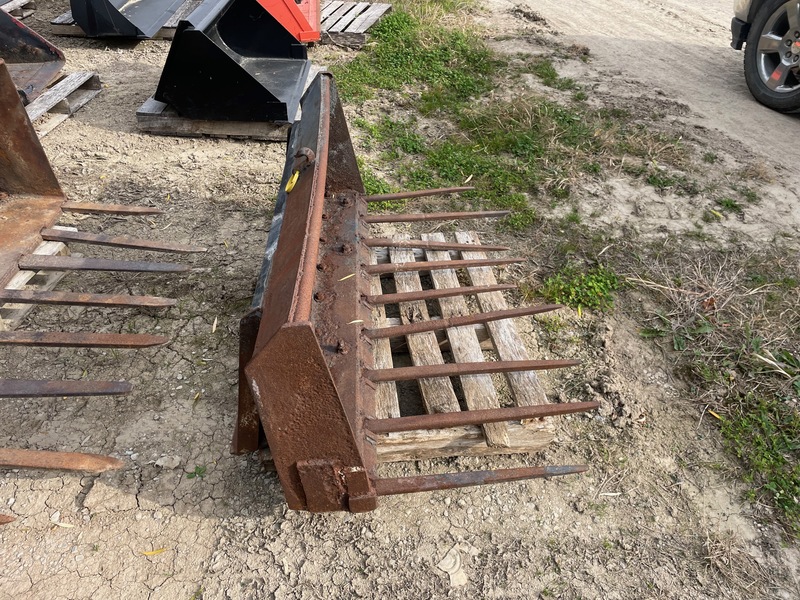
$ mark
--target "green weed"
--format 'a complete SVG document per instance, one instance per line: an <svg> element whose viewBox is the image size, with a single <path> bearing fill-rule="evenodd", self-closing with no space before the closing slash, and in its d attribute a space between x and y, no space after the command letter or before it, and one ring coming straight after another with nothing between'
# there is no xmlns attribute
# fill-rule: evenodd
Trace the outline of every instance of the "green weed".
<svg viewBox="0 0 800 600"><path fill-rule="evenodd" d="M605 310L613 307L614 292L618 290L621 284L620 278L611 270L603 266L598 266L586 271L581 271L575 266L568 265L559 272L544 281L541 292L544 297L554 302L566 305L579 310L584 309Z"/></svg>
<svg viewBox="0 0 800 600"><path fill-rule="evenodd" d="M186 479L193 479L198 478L202 479L206 475L207 467L203 465L196 465L192 472L186 474Z"/></svg>

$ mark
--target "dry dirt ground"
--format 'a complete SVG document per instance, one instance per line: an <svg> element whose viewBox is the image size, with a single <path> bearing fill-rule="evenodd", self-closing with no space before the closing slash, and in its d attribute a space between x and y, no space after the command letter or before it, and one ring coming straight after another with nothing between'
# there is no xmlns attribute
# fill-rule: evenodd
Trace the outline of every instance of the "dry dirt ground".
<svg viewBox="0 0 800 600"><path fill-rule="evenodd" d="M71 70L95 69L105 82L102 93L42 142L64 188L72 200L143 202L164 208L166 215L144 219L87 218L80 228L190 241L209 247L209 252L186 259L195 269L183 276L66 276L59 289L151 293L179 297L179 306L167 311L36 310L23 326L28 329L164 333L173 339L166 347L144 351L4 350L0 355L0 375L131 380L137 387L128 397L3 401L0 446L108 453L124 459L126 468L103 477L12 471L0 474L0 510L18 519L0 530L0 598L76 599L81 598L424 598L800 598L800 553L772 526L754 518L764 510L740 502L743 490L710 416L694 403L660 351L637 335L637 305L647 302L631 291L623 309L609 316L561 314L563 326L553 331L526 325L539 357L584 359L581 369L544 381L552 398L601 400L600 414L559 420L557 440L545 453L527 458L458 459L394 467L405 473L483 466L589 463L591 470L582 476L386 499L375 513L315 515L287 511L276 477L263 471L257 457L229 454L236 395L237 324L250 300L283 163L282 145L229 140L156 138L137 133L134 111L154 91L169 44L158 40L133 44L58 38ZM593 87L592 101L659 107L692 144L703 144L720 154L719 174L757 163L770 166L773 183L762 185L759 211L713 225L721 238L735 233L742 244L770 243L778 234L791 241L798 231L797 174L789 171L790 136L798 121L763 110L746 96L737 57L726 49L727 1L714 1L709 12L684 2L590 2L530 1L526 4L493 2L475 16L507 38L494 45L539 54L548 40L580 42L597 56L588 66L576 61L556 66ZM588 211L607 215L609 227L624 221L655 237L696 217L695 199L662 197L620 176L581 191ZM41 0L29 23L47 37L51 18L67 9L65 0ZM511 242L535 258L537 244L520 237ZM659 58L655 66L640 69L646 51ZM592 33L600 15L608 15L604 34ZM732 127L742 113L749 116L746 130ZM632 40L646 49L618 53Z"/></svg>

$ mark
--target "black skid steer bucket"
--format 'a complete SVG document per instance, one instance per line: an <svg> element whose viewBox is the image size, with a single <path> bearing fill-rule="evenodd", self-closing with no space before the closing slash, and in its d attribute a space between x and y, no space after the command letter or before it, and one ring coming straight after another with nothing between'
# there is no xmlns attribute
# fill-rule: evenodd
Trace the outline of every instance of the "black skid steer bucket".
<svg viewBox="0 0 800 600"><path fill-rule="evenodd" d="M178 25L155 96L156 100L169 104L183 117L208 120L293 122L310 66L304 46L255 0L207 0Z"/></svg>
<svg viewBox="0 0 800 600"><path fill-rule="evenodd" d="M55 79L65 64L65 58L60 50L19 21L0 9L0 58L5 61L7 68L24 104L33 100Z"/></svg>
<svg viewBox="0 0 800 600"><path fill-rule="evenodd" d="M154 36L159 30L179 9L185 0L71 0L70 5L73 18L88 37L118 37L148 39Z"/></svg>

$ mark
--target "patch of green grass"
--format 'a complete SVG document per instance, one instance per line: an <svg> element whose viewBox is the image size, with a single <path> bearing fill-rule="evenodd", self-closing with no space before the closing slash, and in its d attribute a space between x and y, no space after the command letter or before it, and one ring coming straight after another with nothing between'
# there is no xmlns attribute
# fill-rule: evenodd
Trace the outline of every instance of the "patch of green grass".
<svg viewBox="0 0 800 600"><path fill-rule="evenodd" d="M402 10L397 10L381 20L371 31L372 45L369 52L361 52L349 63L332 68L341 96L348 101L362 101L371 97L374 89L399 90L411 84L422 85L423 91L418 108L424 113L466 104L471 99L491 90L493 86L493 74L506 62L490 51L473 32L448 29L429 22L424 22Z"/></svg>
<svg viewBox="0 0 800 600"><path fill-rule="evenodd" d="M572 265L567 265L557 273L546 279L543 284L541 294L550 301L566 305L579 310L583 309L606 310L613 306L614 292L620 288L621 284L620 278L608 268L601 265L584 272Z"/></svg>
<svg viewBox="0 0 800 600"><path fill-rule="evenodd" d="M561 90L571 90L577 87L575 81L569 78L560 77L552 62L548 59L539 59L533 65L531 70L535 75L541 79L543 83L549 87Z"/></svg>
<svg viewBox="0 0 800 600"><path fill-rule="evenodd" d="M776 397L747 394L739 397L739 402L722 418L722 432L734 452L742 461L746 470L746 480L753 485L752 493L753 497L766 496L781 512L782 518L788 529L796 536L800 536L800 415L795 408Z"/></svg>
<svg viewBox="0 0 800 600"><path fill-rule="evenodd" d="M697 184L694 180L688 179L685 175L677 173L669 173L660 169L650 171L646 178L646 182L662 193L668 190L673 191L679 195L688 196L697 196L701 191Z"/></svg>
<svg viewBox="0 0 800 600"><path fill-rule="evenodd" d="M366 195L388 194L394 191L391 185L380 177L364 163L360 156L357 160ZM371 203L370 205L373 210L380 211L398 212L404 210L407 204L406 200L397 200L393 201L388 201Z"/></svg>
<svg viewBox="0 0 800 600"><path fill-rule="evenodd" d="M728 212L732 212L738 214L744 213L741 204L731 198L727 197L724 197L717 200L717 204L724 210Z"/></svg>
<svg viewBox="0 0 800 600"><path fill-rule="evenodd" d="M718 157L715 153L711 152L705 152L702 157L703 162L709 164L713 164L717 162L718 158Z"/></svg>

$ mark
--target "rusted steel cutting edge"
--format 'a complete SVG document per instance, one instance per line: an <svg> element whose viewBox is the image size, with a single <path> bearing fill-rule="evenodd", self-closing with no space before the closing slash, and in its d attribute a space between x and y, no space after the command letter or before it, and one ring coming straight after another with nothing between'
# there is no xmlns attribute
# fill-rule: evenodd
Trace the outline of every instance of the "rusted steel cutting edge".
<svg viewBox="0 0 800 600"><path fill-rule="evenodd" d="M397 326L373 329L364 329L363 334L367 337L372 339L389 338L430 331L435 331L452 327L466 326L509 318L513 318L539 314L556 310L562 308L562 305L540 305L529 307L524 307L479 313L428 321L419 321Z"/></svg>
<svg viewBox="0 0 800 600"><path fill-rule="evenodd" d="M581 473L588 470L588 466L584 465L568 466L526 467L519 468L444 474L394 478L382 478L374 481L375 490L378 496L394 495L474 486L539 478L546 478Z"/></svg>
<svg viewBox="0 0 800 600"><path fill-rule="evenodd" d="M108 456L95 454L29 450L0 448L0 468L20 468L82 471L100 473L121 468L124 464L121 460Z"/></svg>
<svg viewBox="0 0 800 600"><path fill-rule="evenodd" d="M156 208L141 206L135 206L112 204L106 204L67 202L60 207L66 212L85 213L115 214L124 215L150 215L163 214L164 211Z"/></svg>
<svg viewBox="0 0 800 600"><path fill-rule="evenodd" d="M106 235L45 228L40 233L43 240L49 241L72 242L146 250L162 252L185 253L206 252L207 248L191 245L156 241L126 236L110 236Z"/></svg>
<svg viewBox="0 0 800 600"><path fill-rule="evenodd" d="M451 212L429 213L413 213L390 215L392 214L368 215L361 219L366 223L383 223L416 222L448 220L469 219L492 218L508 216L512 212L507 210L502 210L498 211Z"/></svg>
<svg viewBox="0 0 800 600"><path fill-rule="evenodd" d="M12 331L10 332L0 332L0 345L14 345L56 347L86 347L109 348L136 348L163 345L169 341L168 337L142 334L75 333L63 332L44 332Z"/></svg>
<svg viewBox="0 0 800 600"><path fill-rule="evenodd" d="M102 271L137 272L186 272L190 270L189 266L176 263L163 262L129 261L61 256L26 255L19 259L18 265L21 270L79 270Z"/></svg>
<svg viewBox="0 0 800 600"><path fill-rule="evenodd" d="M371 265L363 265L364 272L368 274L378 274L402 272L436 270L490 266L496 266L512 264L523 262L526 259L516 258L508 259L478 259L458 260L436 261L419 261L400 263L391 263Z"/></svg>
<svg viewBox="0 0 800 600"><path fill-rule="evenodd" d="M422 300L427 300L450 297L515 289L517 286L513 284L498 284L494 285L468 286L453 288L433 289L427 290L397 293L365 296L366 301L373 305L390 304Z"/></svg>
<svg viewBox="0 0 800 600"><path fill-rule="evenodd" d="M422 430L439 429L469 425L481 425L487 423L533 419L571 414L594 410L600 407L600 402L582 402L576 403L550 404L464 411L382 419L366 419L364 423L365 428L374 433L378 434Z"/></svg>
<svg viewBox="0 0 800 600"><path fill-rule="evenodd" d="M390 248L415 248L424 249L447 250L489 251L507 251L511 249L506 246L496 245L470 244L417 240L395 240L388 238L366 238L362 240L367 247Z"/></svg>
<svg viewBox="0 0 800 600"><path fill-rule="evenodd" d="M417 366L374 370L364 369L365 377L375 382L399 381L454 376L524 371L544 370L569 367L579 365L580 361L570 360L525 360L523 361L502 361L459 363L451 363L439 365L421 365Z"/></svg>
<svg viewBox="0 0 800 600"><path fill-rule="evenodd" d="M364 199L367 203L417 198L422 197L448 194L474 190L474 186L462 186L460 187L440 188L402 192L397 193L383 194L365 196Z"/></svg>
<svg viewBox="0 0 800 600"><path fill-rule="evenodd" d="M0 525L4 525L12 522L16 520L14 517L8 515L4 515L0 514Z"/></svg>
<svg viewBox="0 0 800 600"><path fill-rule="evenodd" d="M174 299L152 296L140 296L120 294L100 294L34 290L0 290L0 302L7 302L23 304L70 305L92 306L165 308L173 306L178 302Z"/></svg>
<svg viewBox="0 0 800 600"><path fill-rule="evenodd" d="M58 397L67 396L71 397L125 395L133 389L133 385L128 382L120 381L91 381L65 380L61 381L47 380L14 380L0 379L0 398Z"/></svg>

